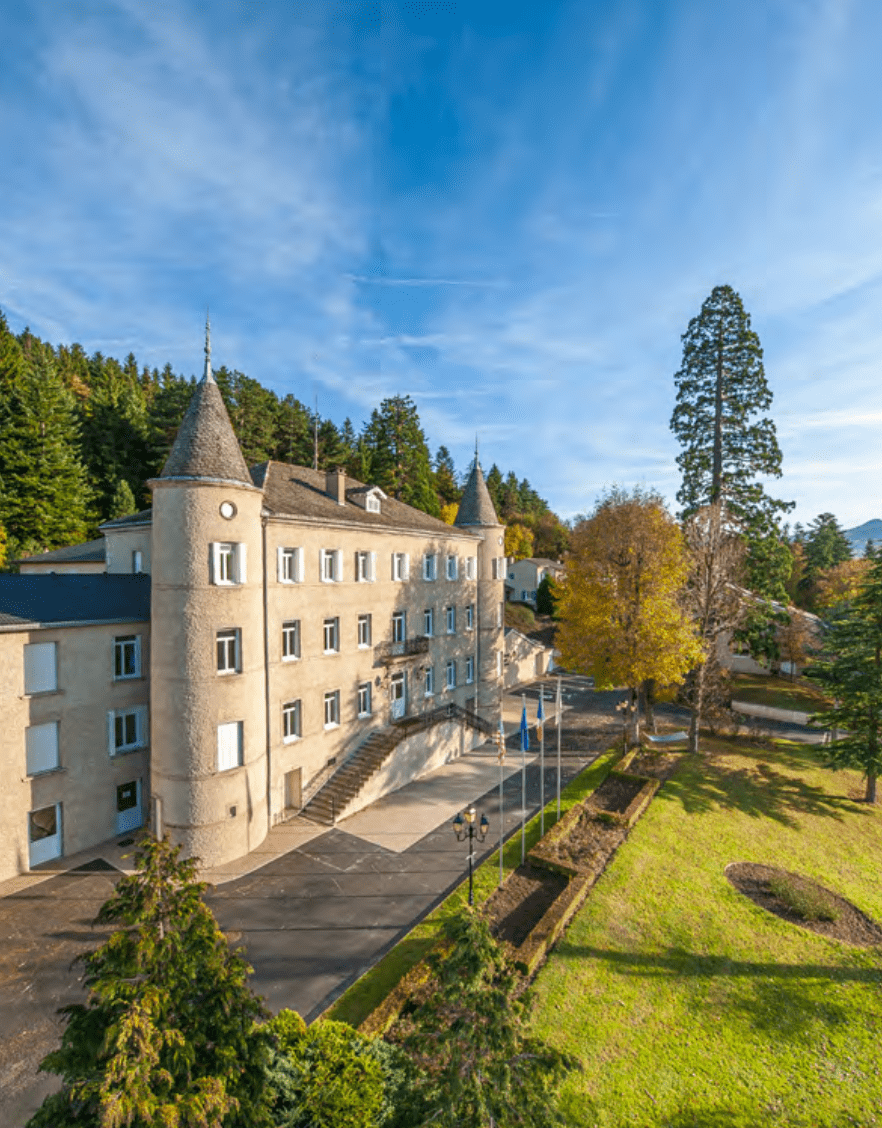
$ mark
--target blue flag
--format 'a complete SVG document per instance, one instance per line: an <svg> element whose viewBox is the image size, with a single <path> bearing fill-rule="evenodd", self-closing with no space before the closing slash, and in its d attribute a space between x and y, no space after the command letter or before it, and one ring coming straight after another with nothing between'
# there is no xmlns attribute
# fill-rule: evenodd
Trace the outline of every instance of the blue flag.
<svg viewBox="0 0 882 1128"><path fill-rule="evenodd" d="M522 752L528 751L530 747L528 723L527 718L526 705L522 710L522 715L520 727L521 747Z"/></svg>
<svg viewBox="0 0 882 1128"><path fill-rule="evenodd" d="M543 732L544 711L543 713L543 699L541 693L538 701L537 718L537 735L541 741Z"/></svg>

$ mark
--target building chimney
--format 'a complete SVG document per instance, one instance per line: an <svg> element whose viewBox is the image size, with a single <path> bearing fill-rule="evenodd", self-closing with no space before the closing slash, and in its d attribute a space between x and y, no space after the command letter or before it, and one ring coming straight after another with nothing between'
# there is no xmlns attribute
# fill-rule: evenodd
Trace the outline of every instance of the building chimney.
<svg viewBox="0 0 882 1128"><path fill-rule="evenodd" d="M345 494L346 486L346 477L344 469L338 468L326 472L326 492L338 505L345 506L346 498Z"/></svg>

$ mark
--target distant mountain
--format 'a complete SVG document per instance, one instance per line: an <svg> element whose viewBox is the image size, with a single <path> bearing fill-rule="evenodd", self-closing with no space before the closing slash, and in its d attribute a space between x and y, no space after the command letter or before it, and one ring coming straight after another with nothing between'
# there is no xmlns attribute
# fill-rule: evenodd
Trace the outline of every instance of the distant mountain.
<svg viewBox="0 0 882 1128"><path fill-rule="evenodd" d="M863 556L867 540L872 540L878 547L882 539L882 520L874 519L852 529L844 530L845 535L851 543L854 556Z"/></svg>

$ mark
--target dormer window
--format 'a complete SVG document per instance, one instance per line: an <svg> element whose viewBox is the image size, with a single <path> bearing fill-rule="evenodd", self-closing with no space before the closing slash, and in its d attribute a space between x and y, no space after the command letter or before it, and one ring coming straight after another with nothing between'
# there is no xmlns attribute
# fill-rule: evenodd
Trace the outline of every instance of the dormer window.
<svg viewBox="0 0 882 1128"><path fill-rule="evenodd" d="M381 503L387 496L381 488L376 486L366 486L350 491L347 497L354 503L362 507L367 512L381 514Z"/></svg>
<svg viewBox="0 0 882 1128"><path fill-rule="evenodd" d="M376 493L372 492L366 495L365 504L366 512L376 513L380 513L381 509L380 500Z"/></svg>

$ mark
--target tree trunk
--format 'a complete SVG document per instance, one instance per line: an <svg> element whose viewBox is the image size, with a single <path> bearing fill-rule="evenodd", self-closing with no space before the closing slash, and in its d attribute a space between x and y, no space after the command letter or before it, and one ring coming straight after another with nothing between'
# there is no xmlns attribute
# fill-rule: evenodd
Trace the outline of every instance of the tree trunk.
<svg viewBox="0 0 882 1128"><path fill-rule="evenodd" d="M704 692L704 670L702 666L696 673L694 692L692 715L690 723L689 742L689 751L695 754L699 753L699 734Z"/></svg>
<svg viewBox="0 0 882 1128"><path fill-rule="evenodd" d="M627 715L628 723L628 747L639 745L640 735L640 721L638 707L638 694L636 690L632 688L629 691Z"/></svg>
<svg viewBox="0 0 882 1128"><path fill-rule="evenodd" d="M641 685L639 690L641 709L645 726L652 729L652 733L657 733L657 726L653 707L654 697L655 679L647 679Z"/></svg>
<svg viewBox="0 0 882 1128"><path fill-rule="evenodd" d="M876 788L877 776L875 772L868 772L867 775L865 799L867 803L874 804L876 803Z"/></svg>

